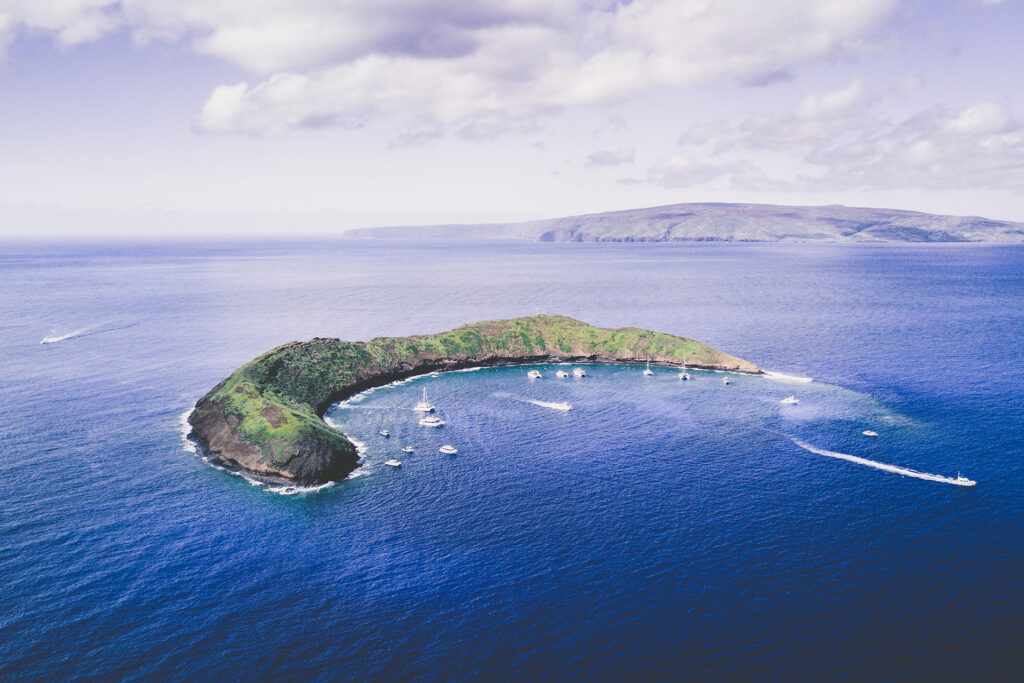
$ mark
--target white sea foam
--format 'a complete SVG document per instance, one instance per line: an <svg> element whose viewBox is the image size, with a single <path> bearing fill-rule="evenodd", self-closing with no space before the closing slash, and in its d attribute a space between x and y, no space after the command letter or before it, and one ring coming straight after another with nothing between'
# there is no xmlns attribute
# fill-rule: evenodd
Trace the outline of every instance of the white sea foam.
<svg viewBox="0 0 1024 683"><path fill-rule="evenodd" d="M813 381L814 378L797 376L788 374L770 371L763 371L766 378L777 381L801 383L809 383Z"/></svg>
<svg viewBox="0 0 1024 683"><path fill-rule="evenodd" d="M309 494L317 492L333 486L335 482L328 482L320 485L307 487L284 485L263 484L247 478L253 485L260 486L267 491L275 494L288 496Z"/></svg>
<svg viewBox="0 0 1024 683"><path fill-rule="evenodd" d="M977 482L964 478L955 478L920 472L915 470L879 462L856 456L822 449L795 438L790 437L794 443L804 449L816 454L845 460L884 471L925 480L962 486L974 486Z"/></svg>
<svg viewBox="0 0 1024 683"><path fill-rule="evenodd" d="M358 459L362 460L366 455L368 453L368 449L365 443L358 440L350 436L345 435L347 439L355 446L358 458Z"/></svg>
<svg viewBox="0 0 1024 683"><path fill-rule="evenodd" d="M198 455L198 449L196 444L189 436L192 429L188 419L193 409L189 408L179 416L180 431L184 449L194 455Z"/></svg>
<svg viewBox="0 0 1024 683"><path fill-rule="evenodd" d="M530 399L528 402L535 405L556 410L565 411L571 410L572 406L566 402L548 402Z"/></svg>

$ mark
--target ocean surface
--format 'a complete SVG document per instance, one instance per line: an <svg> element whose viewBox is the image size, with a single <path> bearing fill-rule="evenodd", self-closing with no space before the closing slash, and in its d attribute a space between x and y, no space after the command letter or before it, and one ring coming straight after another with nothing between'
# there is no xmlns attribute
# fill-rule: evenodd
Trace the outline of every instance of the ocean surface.
<svg viewBox="0 0 1024 683"><path fill-rule="evenodd" d="M1024 247L966 245L322 244L5 247L0 248L0 673L4 680L602 679L1020 679L1024 596ZM567 314L600 326L637 326L689 336L807 382L698 372L686 383L666 367L645 378L636 366L588 366L585 380L557 379L552 365L532 382L520 366L429 376L371 391L330 409L327 418L363 444L363 465L346 481L308 492L272 490L208 465L184 439L183 418L197 399L244 361L282 342L327 335L353 340L442 331L463 323L539 312ZM436 431L418 426L411 408L425 389L447 424ZM929 479L878 469L873 462L937 476ZM570 402L563 412L531 402ZM977 486L952 485L959 472Z"/></svg>

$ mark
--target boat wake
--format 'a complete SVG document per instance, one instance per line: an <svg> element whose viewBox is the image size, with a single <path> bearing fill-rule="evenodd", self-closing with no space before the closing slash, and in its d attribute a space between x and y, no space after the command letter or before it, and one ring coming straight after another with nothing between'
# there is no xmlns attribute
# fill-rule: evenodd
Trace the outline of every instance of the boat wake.
<svg viewBox="0 0 1024 683"><path fill-rule="evenodd" d="M572 409L571 403L563 402L548 402L536 400L528 400L529 403L542 407L563 411L567 411Z"/></svg>
<svg viewBox="0 0 1024 683"><path fill-rule="evenodd" d="M786 382L805 383L809 383L813 381L814 378L797 376L793 375L765 370L763 375L768 379Z"/></svg>
<svg viewBox="0 0 1024 683"><path fill-rule="evenodd" d="M125 329L132 327L138 324L137 322L122 324L118 324L106 322L85 327L63 334L45 336L39 343L44 345L56 343L76 338L85 337L103 333Z"/></svg>
<svg viewBox="0 0 1024 683"><path fill-rule="evenodd" d="M821 455L845 460L877 469L914 478L961 486L973 487L977 482L961 476L955 478L921 472L911 469L883 463L852 455L831 451L816 447L801 440L791 437L792 441L800 447L810 452Z"/></svg>

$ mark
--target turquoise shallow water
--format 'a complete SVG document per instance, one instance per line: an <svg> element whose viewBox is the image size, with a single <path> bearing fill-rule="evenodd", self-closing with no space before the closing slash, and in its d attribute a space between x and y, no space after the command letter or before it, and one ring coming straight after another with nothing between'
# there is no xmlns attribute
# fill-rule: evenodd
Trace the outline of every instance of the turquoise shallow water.
<svg viewBox="0 0 1024 683"><path fill-rule="evenodd" d="M498 245L459 247L423 244L7 249L0 257L0 577L0 673L9 678L418 678L829 677L858 679L1011 675L1019 669L1021 529L1024 250L1007 247L792 245ZM329 335L350 339L439 331L468 321L533 313L537 310L569 314L599 325L634 325L692 336L773 369L817 380L799 384L698 372L685 384L666 368L645 379L636 366L589 366L586 380L528 379L522 367L430 376L378 390L330 411L328 417L365 444L364 466L345 482L305 495L278 495L210 467L183 446L180 416L202 393L247 359L283 341ZM979 483L972 489L896 475L803 450L791 440L948 477L961 471ZM411 410L424 386L448 424L437 431L421 428ZM528 400L571 402L568 413L537 406ZM437 453L443 442L458 446L458 456ZM797 407L778 403L790 393L801 398Z"/></svg>

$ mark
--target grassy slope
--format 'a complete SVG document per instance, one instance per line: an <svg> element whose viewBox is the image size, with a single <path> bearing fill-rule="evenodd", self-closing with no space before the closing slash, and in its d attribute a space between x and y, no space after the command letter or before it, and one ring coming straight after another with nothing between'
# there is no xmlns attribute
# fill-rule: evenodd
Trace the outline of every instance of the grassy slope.
<svg viewBox="0 0 1024 683"><path fill-rule="evenodd" d="M376 376L406 374L419 364L449 361L459 363L518 358L526 359L550 356L598 357L677 363L685 362L695 366L738 365L756 371L755 367L694 340L634 328L600 329L567 317L544 315L523 318L475 323L440 334L399 338L380 338L364 343L318 338L307 342L282 345L242 366L201 400L217 403L226 414L238 416L240 437L261 447L265 457L281 463L294 455L291 446L306 436L323 439L344 450L352 449L347 439L326 425L319 416L329 400L347 387L372 381Z"/></svg>

